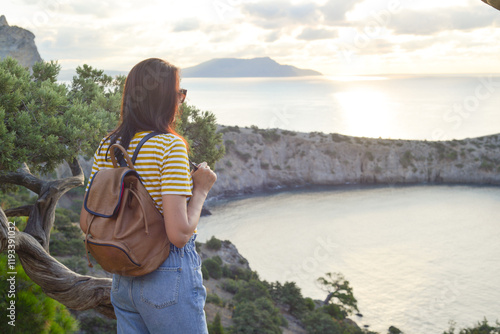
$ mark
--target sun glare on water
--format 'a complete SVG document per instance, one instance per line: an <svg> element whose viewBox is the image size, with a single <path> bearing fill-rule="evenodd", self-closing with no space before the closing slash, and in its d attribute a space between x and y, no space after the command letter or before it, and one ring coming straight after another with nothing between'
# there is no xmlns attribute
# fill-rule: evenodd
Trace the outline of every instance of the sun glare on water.
<svg viewBox="0 0 500 334"><path fill-rule="evenodd" d="M385 138L390 137L391 130L395 125L391 116L388 98L384 93L371 90L354 90L356 91L340 92L333 94L333 97L337 102L341 110L341 119L348 134L353 136L370 137L378 138L379 137Z"/></svg>

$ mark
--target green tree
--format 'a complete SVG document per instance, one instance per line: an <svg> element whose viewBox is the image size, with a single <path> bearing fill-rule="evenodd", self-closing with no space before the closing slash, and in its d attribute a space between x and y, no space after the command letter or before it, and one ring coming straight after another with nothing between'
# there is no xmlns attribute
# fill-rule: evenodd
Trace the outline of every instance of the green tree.
<svg viewBox="0 0 500 334"><path fill-rule="evenodd" d="M497 319L495 326L489 325L486 318L482 321L478 322L472 327L464 328L459 330L458 334L500 334L500 323ZM445 334L455 334L456 326L455 322L451 322L448 330L442 333Z"/></svg>
<svg viewBox="0 0 500 334"><path fill-rule="evenodd" d="M341 334L342 332L339 324L335 321L327 314L320 310L316 310L308 313L304 318L302 322L308 334L322 334L326 333L331 334Z"/></svg>
<svg viewBox="0 0 500 334"><path fill-rule="evenodd" d="M109 317L114 317L114 311L109 298L111 280L80 275L64 266L51 256L49 248L51 233L56 223L55 235L57 240L54 249L69 255L64 248L72 247L77 234L71 223L75 220L66 212L56 211L58 201L68 190L84 185L84 175L77 158L82 155L91 158L102 137L116 126L119 115L124 80L124 76L113 78L87 65L79 67L70 87L56 82L60 67L56 62L42 62L34 65L31 72L9 57L0 62L0 152L0 189L4 190L19 187L28 189L36 195L23 197L24 203L3 199L8 193L2 193L0 213L0 252L15 250L26 273L50 297L73 309L93 309ZM217 147L219 137L215 132L215 117L209 113L201 113L197 111L188 115L182 126L183 131L193 143L193 153L200 159L216 162L224 152L223 146ZM52 181L54 170L63 163L68 163L72 176ZM8 249L11 234L15 241L13 249ZM21 224L15 229L12 223L22 218ZM73 267L79 267L79 263L71 261Z"/></svg>
<svg viewBox="0 0 500 334"><path fill-rule="evenodd" d="M211 321L213 322L208 324L208 328L209 334L224 334L225 332L221 322L221 318L220 313L217 313L213 321Z"/></svg>
<svg viewBox="0 0 500 334"><path fill-rule="evenodd" d="M279 304L286 305L288 313L300 319L303 315L308 309L306 301L302 295L300 288L297 286L295 282L286 282L282 285L278 280L277 282L270 284L270 292L273 300Z"/></svg>
<svg viewBox="0 0 500 334"><path fill-rule="evenodd" d="M344 317L351 314L355 311L359 311L357 305L357 301L353 294L353 290L349 283L341 273L326 273L327 278L322 277L318 278L318 282L322 285L323 291L324 289L328 294L324 302L325 305L330 304L334 304L338 306L340 310L344 315Z"/></svg>
<svg viewBox="0 0 500 334"><path fill-rule="evenodd" d="M221 278L222 276L222 269L221 265L217 260L213 258L205 259L202 263L202 267L206 269L210 277L217 279Z"/></svg>
<svg viewBox="0 0 500 334"><path fill-rule="evenodd" d="M265 298L270 299L271 297L268 289L265 284L256 279L252 279L247 282L243 281L240 285L237 292L234 297L235 300L239 302L244 301L254 301L259 298Z"/></svg>
<svg viewBox="0 0 500 334"><path fill-rule="evenodd" d="M220 160L225 155L225 149L222 138L222 134L216 132L217 128L215 115L207 111L201 111L194 106L190 106L184 103L181 108L181 117L176 120L176 130L183 135L190 145L191 150L189 154L191 159L196 162L206 161L209 165L213 167L216 161Z"/></svg>
<svg viewBox="0 0 500 334"><path fill-rule="evenodd" d="M278 309L272 304L271 300L265 297L260 297L253 301L246 300L237 304L232 315L233 322L232 333L251 334L273 334L282 332L280 328L284 321Z"/></svg>
<svg viewBox="0 0 500 334"><path fill-rule="evenodd" d="M39 63L34 66L32 74L9 57L0 62L0 143L0 171L14 171L18 169L21 163L26 163L33 172L49 172L65 161L71 161L82 153L90 157L93 153L103 135L116 124L117 113L111 113L95 106L91 107L76 99L71 99L68 95L66 86L56 83L56 79L60 66L53 62L49 63Z"/></svg>
<svg viewBox="0 0 500 334"><path fill-rule="evenodd" d="M0 254L0 283L0 288L5 298L0 299L0 308L3 315L0 324L0 332L5 334L12 333L74 333L80 328L77 320L73 318L64 305L46 296L40 287L31 281L24 271L21 265L16 265L14 271L7 270L8 266L7 257L5 254ZM15 301L15 312L13 312L16 318L9 318L11 301ZM15 291L11 294L6 292L11 291L11 281L7 281L13 277L12 281L15 286ZM10 324L15 324L15 326L9 325L9 322L15 320ZM17 274L8 274L8 272L14 272Z"/></svg>

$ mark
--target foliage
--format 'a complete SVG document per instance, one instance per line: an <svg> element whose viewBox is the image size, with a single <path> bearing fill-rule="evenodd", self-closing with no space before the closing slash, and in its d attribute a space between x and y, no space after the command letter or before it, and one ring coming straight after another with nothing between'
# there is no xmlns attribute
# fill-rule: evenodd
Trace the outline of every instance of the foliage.
<svg viewBox="0 0 500 334"><path fill-rule="evenodd" d="M222 134L216 132L217 128L215 115L207 111L201 111L195 107L183 103L180 116L176 121L176 130L183 135L190 145L191 149L189 153L190 158L196 162L206 161L210 166L214 166L216 161L220 160L225 155L225 148L222 139Z"/></svg>
<svg viewBox="0 0 500 334"><path fill-rule="evenodd" d="M233 279L228 279L224 280L221 287L222 287L222 289L228 292L235 294L238 290L240 286L240 281L237 281Z"/></svg>
<svg viewBox="0 0 500 334"><path fill-rule="evenodd" d="M234 298L237 302L248 301L254 301L259 298L266 298L271 299L271 296L265 284L255 279L249 280L251 281L241 283L241 284Z"/></svg>
<svg viewBox="0 0 500 334"><path fill-rule="evenodd" d="M340 311L346 315L351 314L355 311L359 311L357 305L357 301L354 296L352 287L350 287L349 281L345 280L344 276L340 273L326 273L327 279L323 277L318 278L318 282L322 284L323 288L328 294L327 300L324 302L333 304L338 305Z"/></svg>
<svg viewBox="0 0 500 334"><path fill-rule="evenodd" d="M56 83L56 78L61 66L54 62L44 62L34 65L32 75L28 69L23 67L11 58L7 58L0 62L0 143L0 171L11 171L17 169L22 162L26 162L32 171L39 172L50 172L58 165L64 161L70 161L81 153L91 156L103 135L116 123L118 110L111 112L100 104L108 101L104 98L89 105L76 95L69 94L65 85ZM86 74L82 72L80 76Z"/></svg>
<svg viewBox="0 0 500 334"><path fill-rule="evenodd" d="M70 256L72 257L63 260L60 262L64 265L69 269L73 271L82 275L86 275L88 272L88 261L83 258L79 256Z"/></svg>
<svg viewBox="0 0 500 334"><path fill-rule="evenodd" d="M342 332L339 324L335 321L328 315L320 310L316 310L308 313L304 318L302 322L308 334L322 334L326 333L333 334L341 334Z"/></svg>
<svg viewBox="0 0 500 334"><path fill-rule="evenodd" d="M224 134L228 132L232 132L239 133L241 132L239 128L239 126L235 125L237 126L225 126L221 128L218 132Z"/></svg>
<svg viewBox="0 0 500 334"><path fill-rule="evenodd" d="M412 151L405 151L402 157L400 157L400 162L403 167L406 168L410 166L414 166L412 162L412 161L414 158L411 152Z"/></svg>
<svg viewBox="0 0 500 334"><path fill-rule="evenodd" d="M110 319L105 317L93 310L88 310L84 311L78 312L78 318L80 322L80 328L83 333L113 334L117 333L116 319Z"/></svg>
<svg viewBox="0 0 500 334"><path fill-rule="evenodd" d="M206 246L208 249L215 250L220 250L222 244L221 240L218 239L214 236L213 236L206 242Z"/></svg>
<svg viewBox="0 0 500 334"><path fill-rule="evenodd" d="M450 327L447 331L443 332L443 334L496 334L500 334L500 323L497 319L495 326L490 326L486 318L482 321L478 322L475 326L467 328L460 329L457 333L455 331L455 323L453 322L450 323Z"/></svg>
<svg viewBox="0 0 500 334"><path fill-rule="evenodd" d="M79 221L79 216L76 212L66 209L58 208L56 211L56 217L54 223L54 227L51 236L51 241L50 245L51 255L56 256L70 256L72 255L85 256L85 248L83 242L83 234L77 222Z"/></svg>
<svg viewBox="0 0 500 334"><path fill-rule="evenodd" d="M208 269L204 266L202 266L202 276L204 280L209 280L209 274Z"/></svg>
<svg viewBox="0 0 500 334"><path fill-rule="evenodd" d="M240 279L245 281L249 281L253 278L257 278L258 274L248 269L245 269L235 265L227 266L229 265L224 265L222 268L222 273L224 277L226 277L234 279Z"/></svg>
<svg viewBox="0 0 500 334"><path fill-rule="evenodd" d="M217 294L213 293L208 293L206 299L206 303L211 303L217 305L221 307L224 307L224 302Z"/></svg>
<svg viewBox="0 0 500 334"><path fill-rule="evenodd" d="M271 295L273 299L276 303L281 304L287 306L287 311L292 315L300 319L304 313L308 310L308 307L305 300L302 295L300 288L298 288L295 282L285 282L283 285L278 281L269 285ZM314 309L314 303L313 306Z"/></svg>
<svg viewBox="0 0 500 334"><path fill-rule="evenodd" d="M263 129L259 129L258 131L262 136L265 142L268 143L272 143L278 141L281 137L281 136L277 131L276 129L271 129L267 130Z"/></svg>
<svg viewBox="0 0 500 334"><path fill-rule="evenodd" d="M220 313L217 313L213 321L213 322L208 324L208 330L209 334L224 334L225 332L223 326L222 328L221 319Z"/></svg>
<svg viewBox="0 0 500 334"><path fill-rule="evenodd" d="M202 271L204 266L204 269L205 267L210 277L217 279L221 278L222 276L222 269L221 265L217 260L213 258L205 259L202 263Z"/></svg>
<svg viewBox="0 0 500 334"><path fill-rule="evenodd" d="M6 209L19 207L23 205L28 202L32 202L34 199L34 195L27 188L16 186L8 187L9 193L5 193L5 189L2 189L2 185L0 183L0 207L5 211ZM27 217L10 217L8 221L14 222L16 226L19 230L23 230L26 226L27 221Z"/></svg>
<svg viewBox="0 0 500 334"><path fill-rule="evenodd" d="M244 301L236 305L232 318L234 324L232 328L232 333L253 334L268 334L281 333L280 326L287 324L278 309L273 305L270 299L261 296L253 301Z"/></svg>
<svg viewBox="0 0 500 334"><path fill-rule="evenodd" d="M77 331L79 326L77 320L73 318L65 306L54 300L46 296L40 287L31 281L24 271L21 265L16 265L15 271L17 275L7 274L7 256L4 254L0 254L0 275L3 279L0 282L0 290L6 293L10 290L10 282L6 280L14 275L16 288L15 297L15 327L9 326L8 321L12 320L7 317L8 313L7 309L10 305L11 298L1 298L0 305L3 315L0 324L0 333L7 333L73 333Z"/></svg>
<svg viewBox="0 0 500 334"><path fill-rule="evenodd" d="M126 77L122 75L118 76L114 79L110 76L104 74L104 70L95 69L85 63L83 66L78 66L76 70L77 75L73 77L71 88L69 94L73 101L77 100L88 105L98 105L110 112L119 112L121 107L121 99Z"/></svg>

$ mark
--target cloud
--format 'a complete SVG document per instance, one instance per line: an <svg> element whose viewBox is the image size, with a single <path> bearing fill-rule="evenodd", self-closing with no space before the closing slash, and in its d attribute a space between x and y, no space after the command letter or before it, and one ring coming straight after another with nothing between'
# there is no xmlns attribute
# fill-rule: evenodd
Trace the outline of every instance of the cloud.
<svg viewBox="0 0 500 334"><path fill-rule="evenodd" d="M318 5L311 3L294 5L288 2L282 1L275 1L271 2L267 2L247 3L242 5L242 11L246 18L248 20L255 25L265 29L271 29L287 27L317 22L320 18L320 13L318 10Z"/></svg>
<svg viewBox="0 0 500 334"><path fill-rule="evenodd" d="M319 8L324 18L325 22L331 25L345 25L345 17L346 13L353 9L356 4L362 2L358 0L329 0L325 5Z"/></svg>
<svg viewBox="0 0 500 334"><path fill-rule="evenodd" d="M267 43L272 43L277 41L281 36L282 35L280 30L276 30L269 33L265 36L264 41Z"/></svg>
<svg viewBox="0 0 500 334"><path fill-rule="evenodd" d="M324 29L304 28L302 31L297 37L298 39L310 41L314 40L331 39L337 37L337 35L336 31Z"/></svg>
<svg viewBox="0 0 500 334"><path fill-rule="evenodd" d="M397 34L430 35L449 30L454 30L469 31L474 29L492 26L500 27L500 17L498 13L481 8L474 7L468 8L459 8L449 8L437 10L414 11L406 10L393 16L388 23L388 28L393 30Z"/></svg>
<svg viewBox="0 0 500 334"><path fill-rule="evenodd" d="M174 32L181 32L197 30L200 28L200 22L198 19L194 18L188 18L174 24L174 26L172 30Z"/></svg>

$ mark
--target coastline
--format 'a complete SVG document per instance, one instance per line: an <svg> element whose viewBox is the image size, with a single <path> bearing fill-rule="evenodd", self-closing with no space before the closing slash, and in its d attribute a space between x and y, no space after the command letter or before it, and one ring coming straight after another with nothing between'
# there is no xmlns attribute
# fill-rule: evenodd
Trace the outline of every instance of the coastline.
<svg viewBox="0 0 500 334"><path fill-rule="evenodd" d="M219 178L209 194L209 199L213 201L241 195L261 195L283 190L293 190L313 186L352 186L379 185L383 186L404 185L469 185L473 186L492 185L500 185L500 134L460 140L438 141L378 139L372 138L345 136L339 134L305 133L276 129L245 128L226 126L219 126L218 131L223 133L223 140L226 147L226 156L216 163L214 169Z"/></svg>

